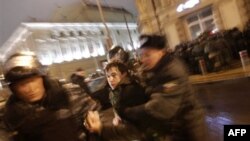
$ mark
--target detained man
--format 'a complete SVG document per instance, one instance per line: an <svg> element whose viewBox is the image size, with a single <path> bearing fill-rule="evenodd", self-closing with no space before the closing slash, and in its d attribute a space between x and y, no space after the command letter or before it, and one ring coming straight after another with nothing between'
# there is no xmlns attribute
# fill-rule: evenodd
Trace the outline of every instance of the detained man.
<svg viewBox="0 0 250 141"><path fill-rule="evenodd" d="M100 120L97 112L90 112L87 118L88 127L90 131L98 133L103 137L108 140L118 140L116 141L124 140L128 141L137 140L145 140L144 137L143 132L139 132L134 126L132 126L130 121L124 118L124 108L131 107L142 104L146 102L148 98L145 94L143 87L139 85L136 81L132 79L128 72L128 69L126 65L120 62L114 61L116 62L111 62L107 65L105 69L107 81L108 81L110 88L109 98L113 108L114 114L115 115L111 125L110 122L105 123ZM134 122L133 125L137 125Z"/></svg>

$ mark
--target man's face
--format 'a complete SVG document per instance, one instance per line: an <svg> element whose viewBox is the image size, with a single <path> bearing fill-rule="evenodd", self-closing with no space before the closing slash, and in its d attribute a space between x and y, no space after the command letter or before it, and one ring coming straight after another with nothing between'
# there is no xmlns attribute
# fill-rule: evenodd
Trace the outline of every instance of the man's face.
<svg viewBox="0 0 250 141"><path fill-rule="evenodd" d="M45 90L43 82L43 78L40 76L32 76L34 77L27 78L17 82L17 83L13 84L15 85L13 86L17 96L22 100L26 102L31 103L36 102L40 100L44 97L45 93Z"/></svg>
<svg viewBox="0 0 250 141"><path fill-rule="evenodd" d="M147 71L148 70L150 70L155 67L156 63L157 64L164 54L164 51L162 50L151 48L142 48L141 51L141 58L143 69Z"/></svg>
<svg viewBox="0 0 250 141"><path fill-rule="evenodd" d="M106 73L107 80L109 84L112 89L115 89L121 80L124 78L125 74L121 74L121 73L118 69L117 67L111 67Z"/></svg>

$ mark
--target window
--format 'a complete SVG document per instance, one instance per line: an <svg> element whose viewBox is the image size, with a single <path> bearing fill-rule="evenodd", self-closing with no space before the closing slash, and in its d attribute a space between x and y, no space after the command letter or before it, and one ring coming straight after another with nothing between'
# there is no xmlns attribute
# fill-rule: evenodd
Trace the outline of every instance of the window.
<svg viewBox="0 0 250 141"><path fill-rule="evenodd" d="M190 32L191 30L192 39L194 37L198 37L200 35L201 31L200 25L199 24L195 24L195 25L190 26Z"/></svg>
<svg viewBox="0 0 250 141"><path fill-rule="evenodd" d="M211 31L215 29L216 27L214 23L213 15L211 7L209 7L197 12L196 12L193 14L189 15L186 19L186 20L191 37L193 39L197 38L202 32L209 30Z"/></svg>
<svg viewBox="0 0 250 141"><path fill-rule="evenodd" d="M198 20L198 16L197 15L193 15L188 18L187 19L188 24L189 24Z"/></svg>

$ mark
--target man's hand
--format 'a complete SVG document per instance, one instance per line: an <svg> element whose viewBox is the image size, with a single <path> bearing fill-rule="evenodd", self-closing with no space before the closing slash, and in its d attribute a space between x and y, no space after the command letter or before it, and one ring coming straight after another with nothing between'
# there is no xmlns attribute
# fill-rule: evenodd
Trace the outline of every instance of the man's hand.
<svg viewBox="0 0 250 141"><path fill-rule="evenodd" d="M114 126L118 126L122 121L120 117L119 116L115 114L115 117L114 117L112 122Z"/></svg>
<svg viewBox="0 0 250 141"><path fill-rule="evenodd" d="M102 129L102 125L99 114L97 111L89 111L85 120L83 124L84 124L84 125L90 132L94 133L98 133L100 134Z"/></svg>

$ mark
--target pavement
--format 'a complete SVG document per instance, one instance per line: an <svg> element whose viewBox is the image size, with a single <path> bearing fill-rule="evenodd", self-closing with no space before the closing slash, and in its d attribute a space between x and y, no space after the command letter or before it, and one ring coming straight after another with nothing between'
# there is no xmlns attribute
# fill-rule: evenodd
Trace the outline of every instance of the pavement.
<svg viewBox="0 0 250 141"><path fill-rule="evenodd" d="M233 80L243 78L249 77L250 75L250 65L247 65L244 70L240 63L239 61L235 66L229 69L220 71L218 72L209 73L202 75L201 74L195 75L190 75L189 79L192 84L200 84L216 82L220 81Z"/></svg>
<svg viewBox="0 0 250 141"><path fill-rule="evenodd" d="M250 65L246 66L244 70L239 61L234 67L230 69L203 75L190 75L190 81L193 85L197 95L200 101L204 108L205 112L206 122L208 134L208 140L219 141L223 141L224 133L224 125L230 125L237 124L250 125L250 101L249 103L250 95L250 78L249 80L250 72Z"/></svg>
<svg viewBox="0 0 250 141"><path fill-rule="evenodd" d="M250 83L250 79L243 77L244 78L225 80L227 81L221 81L206 83L194 84L194 88L201 104L203 105L205 112L206 123L208 131L208 141L223 141L224 125L232 125L236 124L243 125L250 125L250 87L249 89Z"/></svg>

